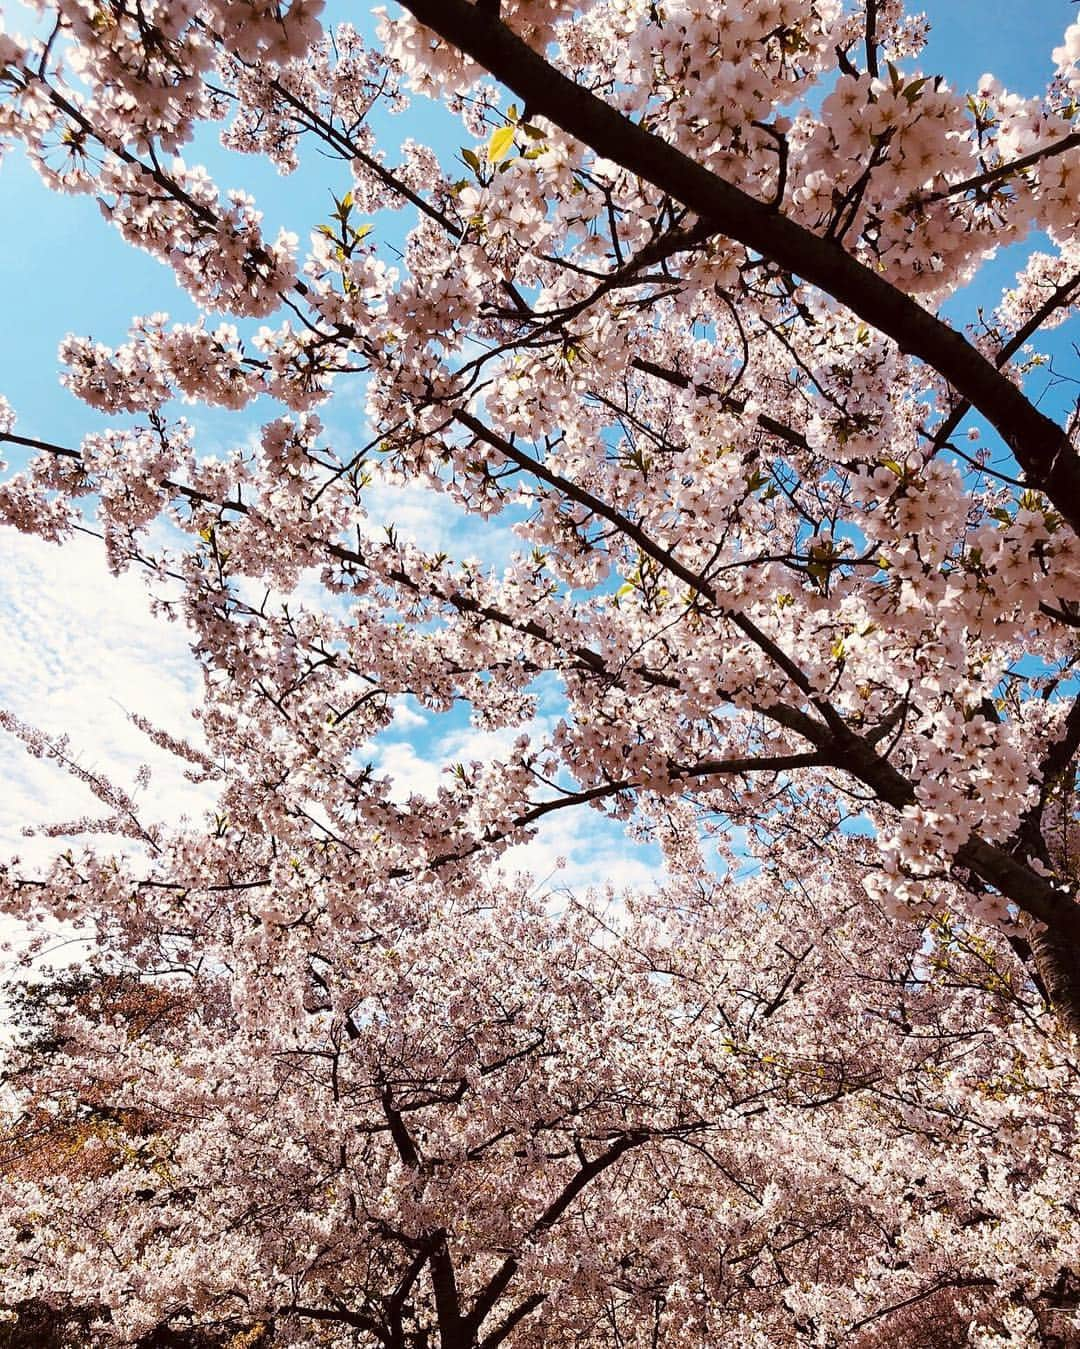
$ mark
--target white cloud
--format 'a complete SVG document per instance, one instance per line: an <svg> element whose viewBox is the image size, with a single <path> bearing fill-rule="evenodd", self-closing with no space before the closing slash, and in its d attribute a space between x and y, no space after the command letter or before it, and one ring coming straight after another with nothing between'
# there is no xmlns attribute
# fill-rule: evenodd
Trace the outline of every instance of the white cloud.
<svg viewBox="0 0 1080 1349"><path fill-rule="evenodd" d="M664 880L663 868L646 848L627 839L620 823L604 817L587 807L575 806L564 812L556 812L540 821L535 839L510 849L499 862L505 873L525 872L534 877L537 886L551 894L557 908L561 890L582 894L588 889L609 887L616 894L631 890L642 892L657 888Z"/></svg>
<svg viewBox="0 0 1080 1349"><path fill-rule="evenodd" d="M383 538L385 527L392 525L398 537L430 552L443 552L456 562L473 559L500 572L508 564L513 553L523 550L522 540L513 532L510 518L489 520L480 525L478 516L469 514L446 493L437 491L420 483L401 485L377 480L364 492L364 506L368 514L363 528L370 538Z"/></svg>
<svg viewBox="0 0 1080 1349"><path fill-rule="evenodd" d="M182 814L196 814L207 804L207 791L188 782L177 759L152 744L127 716L136 712L170 733L199 742L199 731L190 711L198 702L201 683L184 628L151 615L147 591L138 575L111 576L97 541L79 536L60 548L4 528L0 536L0 705L51 738L67 734L70 754L86 769L103 774L129 792L141 763L151 766L152 779L136 798L148 820L175 820ZM16 738L0 733L0 770L5 789L0 797L0 853L37 861L68 845L60 840L23 838L22 828L107 812L88 790L54 762L30 757Z"/></svg>
<svg viewBox="0 0 1080 1349"><path fill-rule="evenodd" d="M393 720L388 730L400 733L406 733L427 724L428 718L419 708L414 699L406 695L393 699Z"/></svg>
<svg viewBox="0 0 1080 1349"><path fill-rule="evenodd" d="M527 873L558 903L558 892L567 889L580 893L591 887L611 887L616 893L629 889L642 891L657 887L664 878L654 850L628 840L622 824L580 804L548 815L538 822L535 838L506 850L497 864L505 874ZM555 717L539 717L519 727L488 731L457 725L439 732L439 717L425 725L423 740L378 740L367 747L377 770L391 779L391 799L402 803L413 793L433 799L440 784L445 781L444 766L458 762L488 762L508 755L515 740L524 733L539 741L554 728Z"/></svg>
<svg viewBox="0 0 1080 1349"><path fill-rule="evenodd" d="M390 743L370 746L377 769L391 779L390 799L400 803L406 801L413 793L433 800L443 778L441 760L419 755L413 745L406 741L395 741Z"/></svg>

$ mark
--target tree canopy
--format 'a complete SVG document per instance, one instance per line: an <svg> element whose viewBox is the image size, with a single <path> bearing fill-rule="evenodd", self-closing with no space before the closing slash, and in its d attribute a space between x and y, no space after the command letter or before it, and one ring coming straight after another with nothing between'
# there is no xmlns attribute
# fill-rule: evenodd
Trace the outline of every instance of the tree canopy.
<svg viewBox="0 0 1080 1349"><path fill-rule="evenodd" d="M95 528L113 569L143 572L163 614L186 622L205 678L197 739L180 741L142 708L139 724L215 801L200 822L145 819L135 788L88 769L68 745L0 710L0 726L81 778L102 809L56 828L74 841L43 868L13 858L0 872L0 905L20 922L84 925L92 948L78 970L17 990L0 1167L0 1260L9 1324L101 1345L354 1345L372 1349L689 1349L693 1346L1067 1346L1080 1338L1080 1062L1080 914L1076 782L1080 737L1080 413L1054 415L1031 394L1043 333L1073 317L1080 292L1080 22L1066 29L1045 94L1019 97L989 75L969 90L920 65L926 26L893 0L476 0L401 0L368 31L324 17L322 0L65 0L41 5L31 37L0 30L0 132L59 194L90 194L126 242L166 263L199 311L191 322L144 313L117 345L72 334L61 347L62 381L109 423L69 445L0 402L0 439L33 455L0 485L0 520L58 544ZM554 813L600 811L662 852L664 878L648 891L552 890L503 864ZM436 794L400 793L369 757L404 699L505 734L506 752L448 766ZM332 214L307 201L308 236L266 230L254 197L216 182L199 158L214 125L225 148L290 173L318 156L336 185ZM513 529L517 549L497 567L405 539L369 502L385 482L422 486L485 532ZM182 403L256 417L260 435L209 455ZM1004 244L1023 245L1020 270L990 306L985 265ZM388 112L432 136L391 152Z"/></svg>

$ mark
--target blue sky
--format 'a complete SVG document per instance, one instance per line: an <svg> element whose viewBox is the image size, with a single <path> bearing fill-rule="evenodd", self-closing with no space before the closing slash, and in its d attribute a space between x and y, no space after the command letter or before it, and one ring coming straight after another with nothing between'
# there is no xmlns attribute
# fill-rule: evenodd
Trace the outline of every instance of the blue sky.
<svg viewBox="0 0 1080 1349"><path fill-rule="evenodd" d="M51 730L67 730L89 761L114 766L122 778L148 753L124 720L122 707L153 712L161 703L176 729L196 696L196 680L177 629L162 631L149 616L141 588L133 578L118 583L107 575L90 540L62 553L4 531L0 541L0 706L8 705ZM0 326L0 388L19 413L19 432L71 444L101 421L58 384L56 349L66 332L87 334L111 344L123 341L131 316L163 309L179 320L195 313L165 267L125 246L90 199L50 195L17 152L0 166L0 283L5 320ZM1050 52L1078 11L1068 0L935 0L925 7L933 25L930 46L919 63L924 72L943 71L954 86L972 84L987 70L1025 96L1041 92L1052 72ZM273 233L282 224L305 236L330 205L329 190L348 186L318 157L293 177L279 178L269 165L220 151L212 130L184 156L192 163L204 158L221 185L253 191ZM647 880L652 857L630 858L615 826L601 829L592 812L578 824L557 817L526 861L543 871L557 853L568 853L575 882L590 869L599 877ZM382 752L383 767L418 785L432 783L438 761L483 754L489 747L456 718L435 725L405 710ZM11 846L20 821L73 813L73 806L50 766L26 761L13 746L0 744L0 769L10 785L0 817L0 850ZM459 555L487 552L482 538L415 494L395 499L395 518L421 538ZM392 152L406 137L445 140L445 131L431 106L418 99L407 114L383 121L383 141ZM958 323L973 315L975 304L993 305L1019 260L1014 249L991 265L951 315ZM202 447L251 434L258 418L250 411L233 418L186 409L202 432ZM367 438L353 397L323 415L334 434ZM157 787L163 814L192 806L181 785L162 764ZM332 12L368 28L367 9L336 3ZM3 6L8 26L29 28L16 3ZM1059 332L1053 345L1063 351L1068 335ZM17 466L18 454L2 455Z"/></svg>
<svg viewBox="0 0 1080 1349"><path fill-rule="evenodd" d="M19 153L11 153L0 167L0 292L5 298L5 322L0 325L0 389L19 411L21 432L59 440L77 440L95 420L95 415L57 385L56 348L67 331L89 334L109 343L121 341L131 315L163 309L176 319L194 318L194 307L162 264L127 247L103 219L93 199L55 196L47 191ZM1028 96L1041 92L1053 70L1049 54L1078 12L1072 0L934 0L922 7L932 22L930 43L920 63L924 70L943 70L953 85L972 84L986 71L994 72L1008 87ZM330 207L329 190L346 188L312 155L295 175L281 179L267 163L221 151L212 128L185 155L190 160L207 162L223 186L239 186L254 193L272 234L280 224L298 231L303 242L317 218L312 208ZM406 138L446 140L445 125L424 99L416 99L406 115L383 119L386 144L393 148ZM993 303L1025 249L1021 245L987 266L979 283L963 296L963 308ZM367 8L337 2L329 10L368 29ZM21 4L6 6L9 26L19 28ZM224 422L215 417L213 429L224 431Z"/></svg>
<svg viewBox="0 0 1080 1349"><path fill-rule="evenodd" d="M1009 88L1030 97L1042 91L1053 72L1050 51L1061 43L1062 31L1077 18L1077 6L1069 0L930 0L922 5L912 4L910 10L925 13L931 22L930 42L920 62L924 69L945 72L954 88L975 83L983 73L993 73Z"/></svg>

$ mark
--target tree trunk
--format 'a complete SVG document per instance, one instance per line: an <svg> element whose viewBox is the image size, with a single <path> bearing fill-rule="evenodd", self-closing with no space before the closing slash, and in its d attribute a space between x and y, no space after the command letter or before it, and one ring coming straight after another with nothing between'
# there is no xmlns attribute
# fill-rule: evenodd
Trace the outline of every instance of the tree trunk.
<svg viewBox="0 0 1080 1349"><path fill-rule="evenodd" d="M1070 914L1051 926L1030 924L1027 935L1036 967L1046 987L1053 1008L1063 1029L1080 1038L1080 912Z"/></svg>

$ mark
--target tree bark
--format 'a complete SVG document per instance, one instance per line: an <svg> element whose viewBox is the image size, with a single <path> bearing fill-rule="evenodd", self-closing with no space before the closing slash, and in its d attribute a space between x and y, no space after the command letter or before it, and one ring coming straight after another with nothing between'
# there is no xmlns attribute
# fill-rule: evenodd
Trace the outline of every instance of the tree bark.
<svg viewBox="0 0 1080 1349"><path fill-rule="evenodd" d="M1036 968L1047 990L1051 1004L1063 1029L1080 1038L1080 912L1063 917L1061 921L1049 926L1031 923L1027 935Z"/></svg>

